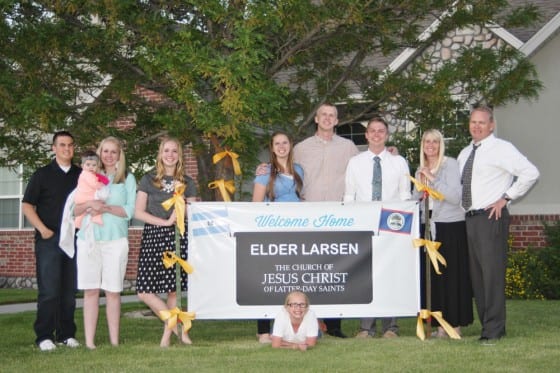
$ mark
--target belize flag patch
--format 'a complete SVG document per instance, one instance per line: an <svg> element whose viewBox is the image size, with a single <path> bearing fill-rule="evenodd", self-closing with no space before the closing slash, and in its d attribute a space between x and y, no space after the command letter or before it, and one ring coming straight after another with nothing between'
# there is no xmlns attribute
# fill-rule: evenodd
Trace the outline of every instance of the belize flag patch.
<svg viewBox="0 0 560 373"><path fill-rule="evenodd" d="M394 210L382 208L381 213L379 224L379 231L389 232L393 233L404 234L411 234L414 213L409 211L404 211Z"/></svg>

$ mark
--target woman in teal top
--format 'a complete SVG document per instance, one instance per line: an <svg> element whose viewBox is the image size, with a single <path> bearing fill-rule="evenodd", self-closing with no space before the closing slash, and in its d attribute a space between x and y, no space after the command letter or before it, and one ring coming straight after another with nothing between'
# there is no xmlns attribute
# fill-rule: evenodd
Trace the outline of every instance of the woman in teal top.
<svg viewBox="0 0 560 373"><path fill-rule="evenodd" d="M119 345L120 308L121 304L120 293L122 291L128 256L128 232L129 222L134 213L136 194L136 182L134 176L126 171L126 162L122 144L120 140L114 137L106 137L100 144L97 150L102 166L102 171L110 180L108 185L110 193L106 201L92 200L75 206L75 216L87 212L93 215L102 214L103 225L93 224L93 237L86 237L87 229L81 229L77 236L77 250L78 288L84 290L84 304L83 308L85 343L87 348L95 349L95 337L99 308L99 297L100 289L104 290L107 304L106 311L110 342L114 346Z"/></svg>
<svg viewBox="0 0 560 373"><path fill-rule="evenodd" d="M253 197L252 202L297 202L301 200L301 192L303 184L303 170L301 166L293 162L293 142L286 133L278 131L272 134L269 144L270 162L267 166L267 173L256 177L254 181ZM270 330L270 320L266 319L262 319L257 321L257 337L260 343L271 343Z"/></svg>

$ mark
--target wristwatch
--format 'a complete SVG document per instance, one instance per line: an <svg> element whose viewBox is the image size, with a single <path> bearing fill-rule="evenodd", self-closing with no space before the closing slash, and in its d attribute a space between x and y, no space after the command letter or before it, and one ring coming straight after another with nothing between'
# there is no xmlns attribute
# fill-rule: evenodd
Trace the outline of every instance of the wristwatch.
<svg viewBox="0 0 560 373"><path fill-rule="evenodd" d="M508 193L504 193L501 198L505 199L508 203L509 201L510 203L511 199L507 194Z"/></svg>

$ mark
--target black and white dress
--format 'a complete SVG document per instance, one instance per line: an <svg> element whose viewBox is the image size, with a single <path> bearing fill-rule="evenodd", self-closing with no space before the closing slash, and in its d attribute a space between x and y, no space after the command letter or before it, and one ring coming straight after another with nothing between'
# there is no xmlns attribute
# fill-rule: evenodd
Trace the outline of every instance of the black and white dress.
<svg viewBox="0 0 560 373"><path fill-rule="evenodd" d="M175 225L169 226L157 226L146 223L143 229L140 254L138 265L136 287L137 293L167 293L176 291L176 283L175 266L166 269L162 260L164 251L175 252ZM153 183L154 171L142 176L138 190L146 193L148 197L146 211L152 215L165 219L171 215L173 209L166 211L160 203L172 197L175 189L175 183L172 177L165 176L159 189ZM192 178L185 176L184 181L186 186L184 194L185 198L196 196L196 185ZM187 232L180 239L181 259L187 259L188 245ZM187 274L182 270L181 287L183 291L187 289Z"/></svg>

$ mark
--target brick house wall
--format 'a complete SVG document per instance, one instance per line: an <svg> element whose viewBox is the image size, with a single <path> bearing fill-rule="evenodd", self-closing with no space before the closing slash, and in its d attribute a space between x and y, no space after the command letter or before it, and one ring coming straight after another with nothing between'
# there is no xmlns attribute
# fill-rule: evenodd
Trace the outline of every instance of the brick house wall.
<svg viewBox="0 0 560 373"><path fill-rule="evenodd" d="M547 246L546 237L544 233L544 227L543 222L548 225L551 225L560 220L560 215L512 215L510 223L510 234L512 238L512 249L517 250L527 248L542 248Z"/></svg>

